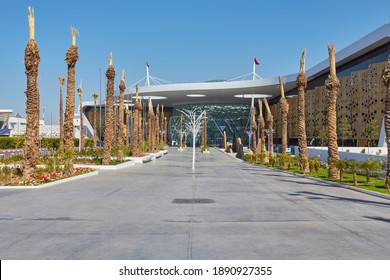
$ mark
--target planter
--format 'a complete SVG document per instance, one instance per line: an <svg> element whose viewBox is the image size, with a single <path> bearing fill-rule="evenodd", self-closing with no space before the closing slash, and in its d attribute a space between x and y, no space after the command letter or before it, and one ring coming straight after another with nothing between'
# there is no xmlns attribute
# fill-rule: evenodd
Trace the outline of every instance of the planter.
<svg viewBox="0 0 390 280"><path fill-rule="evenodd" d="M130 167L136 164L135 163L134 161L129 161L116 165L97 165L79 164L74 164L75 167L81 167L85 168L86 167L94 169L103 170L117 170Z"/></svg>

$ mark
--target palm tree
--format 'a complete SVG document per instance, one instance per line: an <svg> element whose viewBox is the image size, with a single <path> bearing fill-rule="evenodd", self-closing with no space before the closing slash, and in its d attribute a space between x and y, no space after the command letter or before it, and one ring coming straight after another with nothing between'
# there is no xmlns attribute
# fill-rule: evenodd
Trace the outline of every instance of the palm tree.
<svg viewBox="0 0 390 280"><path fill-rule="evenodd" d="M71 28L72 38L72 43L68 50L67 50L65 59L67 63L68 67L67 89L66 104L64 124L63 150L63 151L70 150L74 150L74 140L73 142L74 134L74 124L73 120L74 118L75 96L75 67L76 63L79 58L78 53L78 49L76 45L76 41L77 29L73 27ZM73 162L73 158L68 159L71 165Z"/></svg>
<svg viewBox="0 0 390 280"><path fill-rule="evenodd" d="M147 135L147 140L148 146L150 150L153 150L155 134L154 136L154 122L155 118L154 115L154 111L151 99L149 97L148 108L148 116Z"/></svg>
<svg viewBox="0 0 390 280"><path fill-rule="evenodd" d="M339 177L339 173L337 169L334 165L330 164L331 162L339 160L338 148L337 139L337 119L336 106L337 96L339 92L340 86L339 80L336 75L335 54L335 50L333 44L328 44L329 59L330 65L330 74L326 80L325 84L327 91L327 108L328 114L327 118L328 138L329 136L328 145L328 160L329 166L328 173L328 177L338 179Z"/></svg>
<svg viewBox="0 0 390 280"><path fill-rule="evenodd" d="M165 136L166 131L165 130L165 121L164 106L162 105L161 111L161 115L160 126L161 130L160 132L161 142L165 144L166 143Z"/></svg>
<svg viewBox="0 0 390 280"><path fill-rule="evenodd" d="M385 115L384 113L385 124L386 138L388 153L387 160L387 164L386 181L385 185L388 190L390 190L390 57L389 55L387 62L387 64L384 70L382 75L384 83L387 89L387 95L385 105Z"/></svg>
<svg viewBox="0 0 390 280"><path fill-rule="evenodd" d="M265 123L263 115L262 103L261 99L258 99L259 112L258 121L258 130L260 130L260 132L259 139L261 140L260 145L260 152L262 153L266 153L265 138Z"/></svg>
<svg viewBox="0 0 390 280"><path fill-rule="evenodd" d="M62 93L63 91L63 86L65 79L63 76L61 76L57 79L59 79L60 87L60 95L59 112L60 130L60 150L63 143L64 132L63 123L63 103Z"/></svg>
<svg viewBox="0 0 390 280"><path fill-rule="evenodd" d="M202 145L207 151L207 144L208 146L207 141L207 114L205 110L204 112L203 120L202 133Z"/></svg>
<svg viewBox="0 0 390 280"><path fill-rule="evenodd" d="M253 105L253 107L251 107L251 125L252 143L252 147L250 147L252 150L253 154L256 154L257 142L256 137L257 132L256 115L256 109Z"/></svg>
<svg viewBox="0 0 390 280"><path fill-rule="evenodd" d="M288 135L287 128L288 122L287 117L289 109L289 106L286 98L285 98L283 81L281 76L279 76L279 84L281 93L280 104L280 108L282 116L282 153L285 154L288 143Z"/></svg>
<svg viewBox="0 0 390 280"><path fill-rule="evenodd" d="M26 119L27 119L24 149L23 176L26 179L32 177L39 155L39 143L38 139L39 131L39 107L40 109L39 100L38 75L40 57L39 50L35 40L35 25L34 10L30 7L28 7L29 38L29 40L25 49L25 55L24 60L25 68L25 72L27 76L27 88L25 92L27 100L26 103Z"/></svg>
<svg viewBox="0 0 390 280"><path fill-rule="evenodd" d="M93 93L92 96L94 100L94 104L93 119L93 129L94 133L93 138L93 150L96 151L97 149L97 101L98 95L97 93Z"/></svg>
<svg viewBox="0 0 390 280"><path fill-rule="evenodd" d="M380 160L374 159L369 157L365 162L362 162L360 167L365 171L366 179L366 184L368 185L370 182L370 173L373 171L377 171L381 170L382 166L382 164Z"/></svg>
<svg viewBox="0 0 390 280"><path fill-rule="evenodd" d="M114 68L112 64L112 53L110 53L109 62L109 66L106 72L107 82L106 110L106 122L105 127L104 142L103 165L109 165L111 158L111 152L113 141L112 142L113 137L114 127L113 128L114 116L113 106L114 100L114 86L115 72Z"/></svg>
<svg viewBox="0 0 390 280"><path fill-rule="evenodd" d="M373 143L378 134L377 129L377 123L376 119L372 119L366 123L363 129L363 134L367 140L368 154L370 153L369 151L370 145L371 147Z"/></svg>
<svg viewBox="0 0 390 280"><path fill-rule="evenodd" d="M269 139L269 155L270 157L274 157L273 146L273 116L272 114L266 98L264 98L264 102L267 110L267 118L269 129L269 135L268 133Z"/></svg>
<svg viewBox="0 0 390 280"><path fill-rule="evenodd" d="M338 127L338 130L342 145L342 150L343 152L344 145L344 141L352 136L352 128L348 118L344 117L340 119L340 123Z"/></svg>
<svg viewBox="0 0 390 280"><path fill-rule="evenodd" d="M84 151L84 131L83 120L82 103L82 92L83 92L81 87L78 87L77 91L79 96L80 108L80 113L79 111L80 117L80 152L83 151Z"/></svg>
<svg viewBox="0 0 390 280"><path fill-rule="evenodd" d="M353 159L351 159L347 161L347 166L353 174L354 186L357 186L357 172L358 170L361 166L360 162L357 161Z"/></svg>
<svg viewBox="0 0 390 280"><path fill-rule="evenodd" d="M124 128L125 130L124 121L124 109L125 111L124 102L124 92L126 88L125 83L125 78L124 76L125 72L123 69L122 74L122 78L119 85L120 92L119 99L119 103L118 120L119 124L118 133L118 152L117 156L119 161L123 161L123 151L122 147L124 144Z"/></svg>
<svg viewBox="0 0 390 280"><path fill-rule="evenodd" d="M339 179L341 183L343 179L343 173L345 169L347 166L347 160L343 159L339 159L337 160L333 160L331 163L331 165L339 171Z"/></svg>
<svg viewBox="0 0 390 280"><path fill-rule="evenodd" d="M155 130L155 136L154 138L155 140L153 149L156 150L158 149L158 146L160 142L160 124L159 126L160 118L160 113L159 104L158 104L156 109L155 124L154 128Z"/></svg>
<svg viewBox="0 0 390 280"><path fill-rule="evenodd" d="M167 140L168 128L167 117L164 117L164 144L167 144Z"/></svg>
<svg viewBox="0 0 390 280"><path fill-rule="evenodd" d="M307 149L307 145L305 115L305 89L307 86L307 78L305 72L305 65L306 49L303 49L302 56L300 62L300 71L297 77L296 83L298 88L298 125L299 133L298 137L299 153L299 170L303 173L307 172L307 164L308 160Z"/></svg>
<svg viewBox="0 0 390 280"><path fill-rule="evenodd" d="M132 138L131 147L133 156L139 156L141 153L139 148L140 138L141 140L140 125L140 111L142 111L142 106L139 101L138 94L138 85L136 85L136 98L134 106L134 111L132 127Z"/></svg>

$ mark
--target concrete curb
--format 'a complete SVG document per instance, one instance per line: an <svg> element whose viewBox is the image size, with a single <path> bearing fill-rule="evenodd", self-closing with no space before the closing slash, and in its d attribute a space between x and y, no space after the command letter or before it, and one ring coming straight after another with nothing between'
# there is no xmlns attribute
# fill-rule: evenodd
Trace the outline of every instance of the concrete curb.
<svg viewBox="0 0 390 280"><path fill-rule="evenodd" d="M73 166L77 167L86 168L90 168L100 170L117 170L130 167L135 165L135 162L133 161L129 161L116 165L96 165L80 164L76 164Z"/></svg>
<svg viewBox="0 0 390 280"><path fill-rule="evenodd" d="M126 159L128 159L132 161L136 164L141 164L153 161L154 160L163 156L164 155L168 154L168 150L166 149L164 150L162 150L155 153L151 153L142 157L126 157Z"/></svg>
<svg viewBox="0 0 390 280"><path fill-rule="evenodd" d="M98 171L94 171L89 173L79 175L72 177L59 180L52 182L47 183L36 186L0 186L0 190L24 190L29 189L27 190L34 189L41 189L46 188L73 181L89 177L98 175Z"/></svg>

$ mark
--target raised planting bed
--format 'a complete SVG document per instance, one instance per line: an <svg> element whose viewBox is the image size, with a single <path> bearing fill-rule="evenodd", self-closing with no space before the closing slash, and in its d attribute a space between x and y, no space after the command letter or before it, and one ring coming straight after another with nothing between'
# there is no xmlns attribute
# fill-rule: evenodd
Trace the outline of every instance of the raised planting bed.
<svg viewBox="0 0 390 280"><path fill-rule="evenodd" d="M76 180L92 176L98 175L98 171L94 170L90 168L73 168L67 176L64 172L54 172L35 177L29 180L25 181L20 181L16 184L4 186L0 186L0 190L8 189L35 189L44 188Z"/></svg>
<svg viewBox="0 0 390 280"><path fill-rule="evenodd" d="M135 162L131 160L130 161L126 161L122 163L114 165L99 165L81 164L76 164L73 166L77 167L84 168L88 167L93 169L102 170L117 170L130 167L135 165Z"/></svg>

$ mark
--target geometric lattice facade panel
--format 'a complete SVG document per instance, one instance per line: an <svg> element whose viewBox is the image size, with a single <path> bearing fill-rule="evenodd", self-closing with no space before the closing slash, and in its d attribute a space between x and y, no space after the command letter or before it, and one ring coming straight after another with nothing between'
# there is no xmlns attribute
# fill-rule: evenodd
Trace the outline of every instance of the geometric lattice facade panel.
<svg viewBox="0 0 390 280"><path fill-rule="evenodd" d="M369 65L368 69L352 72L350 76L345 76L340 78L340 90L337 102L337 119L339 123L342 118L348 119L352 128L352 135L351 140L365 140L363 133L364 127L370 120L376 120L377 124L376 128L378 137L384 112L386 94L386 90L381 75L387 62L381 62ZM307 90L305 96L305 105L307 138L319 138L319 133L322 127L326 127L327 105L326 91L325 86L318 86L311 90ZM297 114L298 102L297 96L287 100L289 101L288 127L288 138L293 139L298 138L298 118ZM274 116L275 138L281 138L281 116L279 103L272 105L271 110Z"/></svg>

